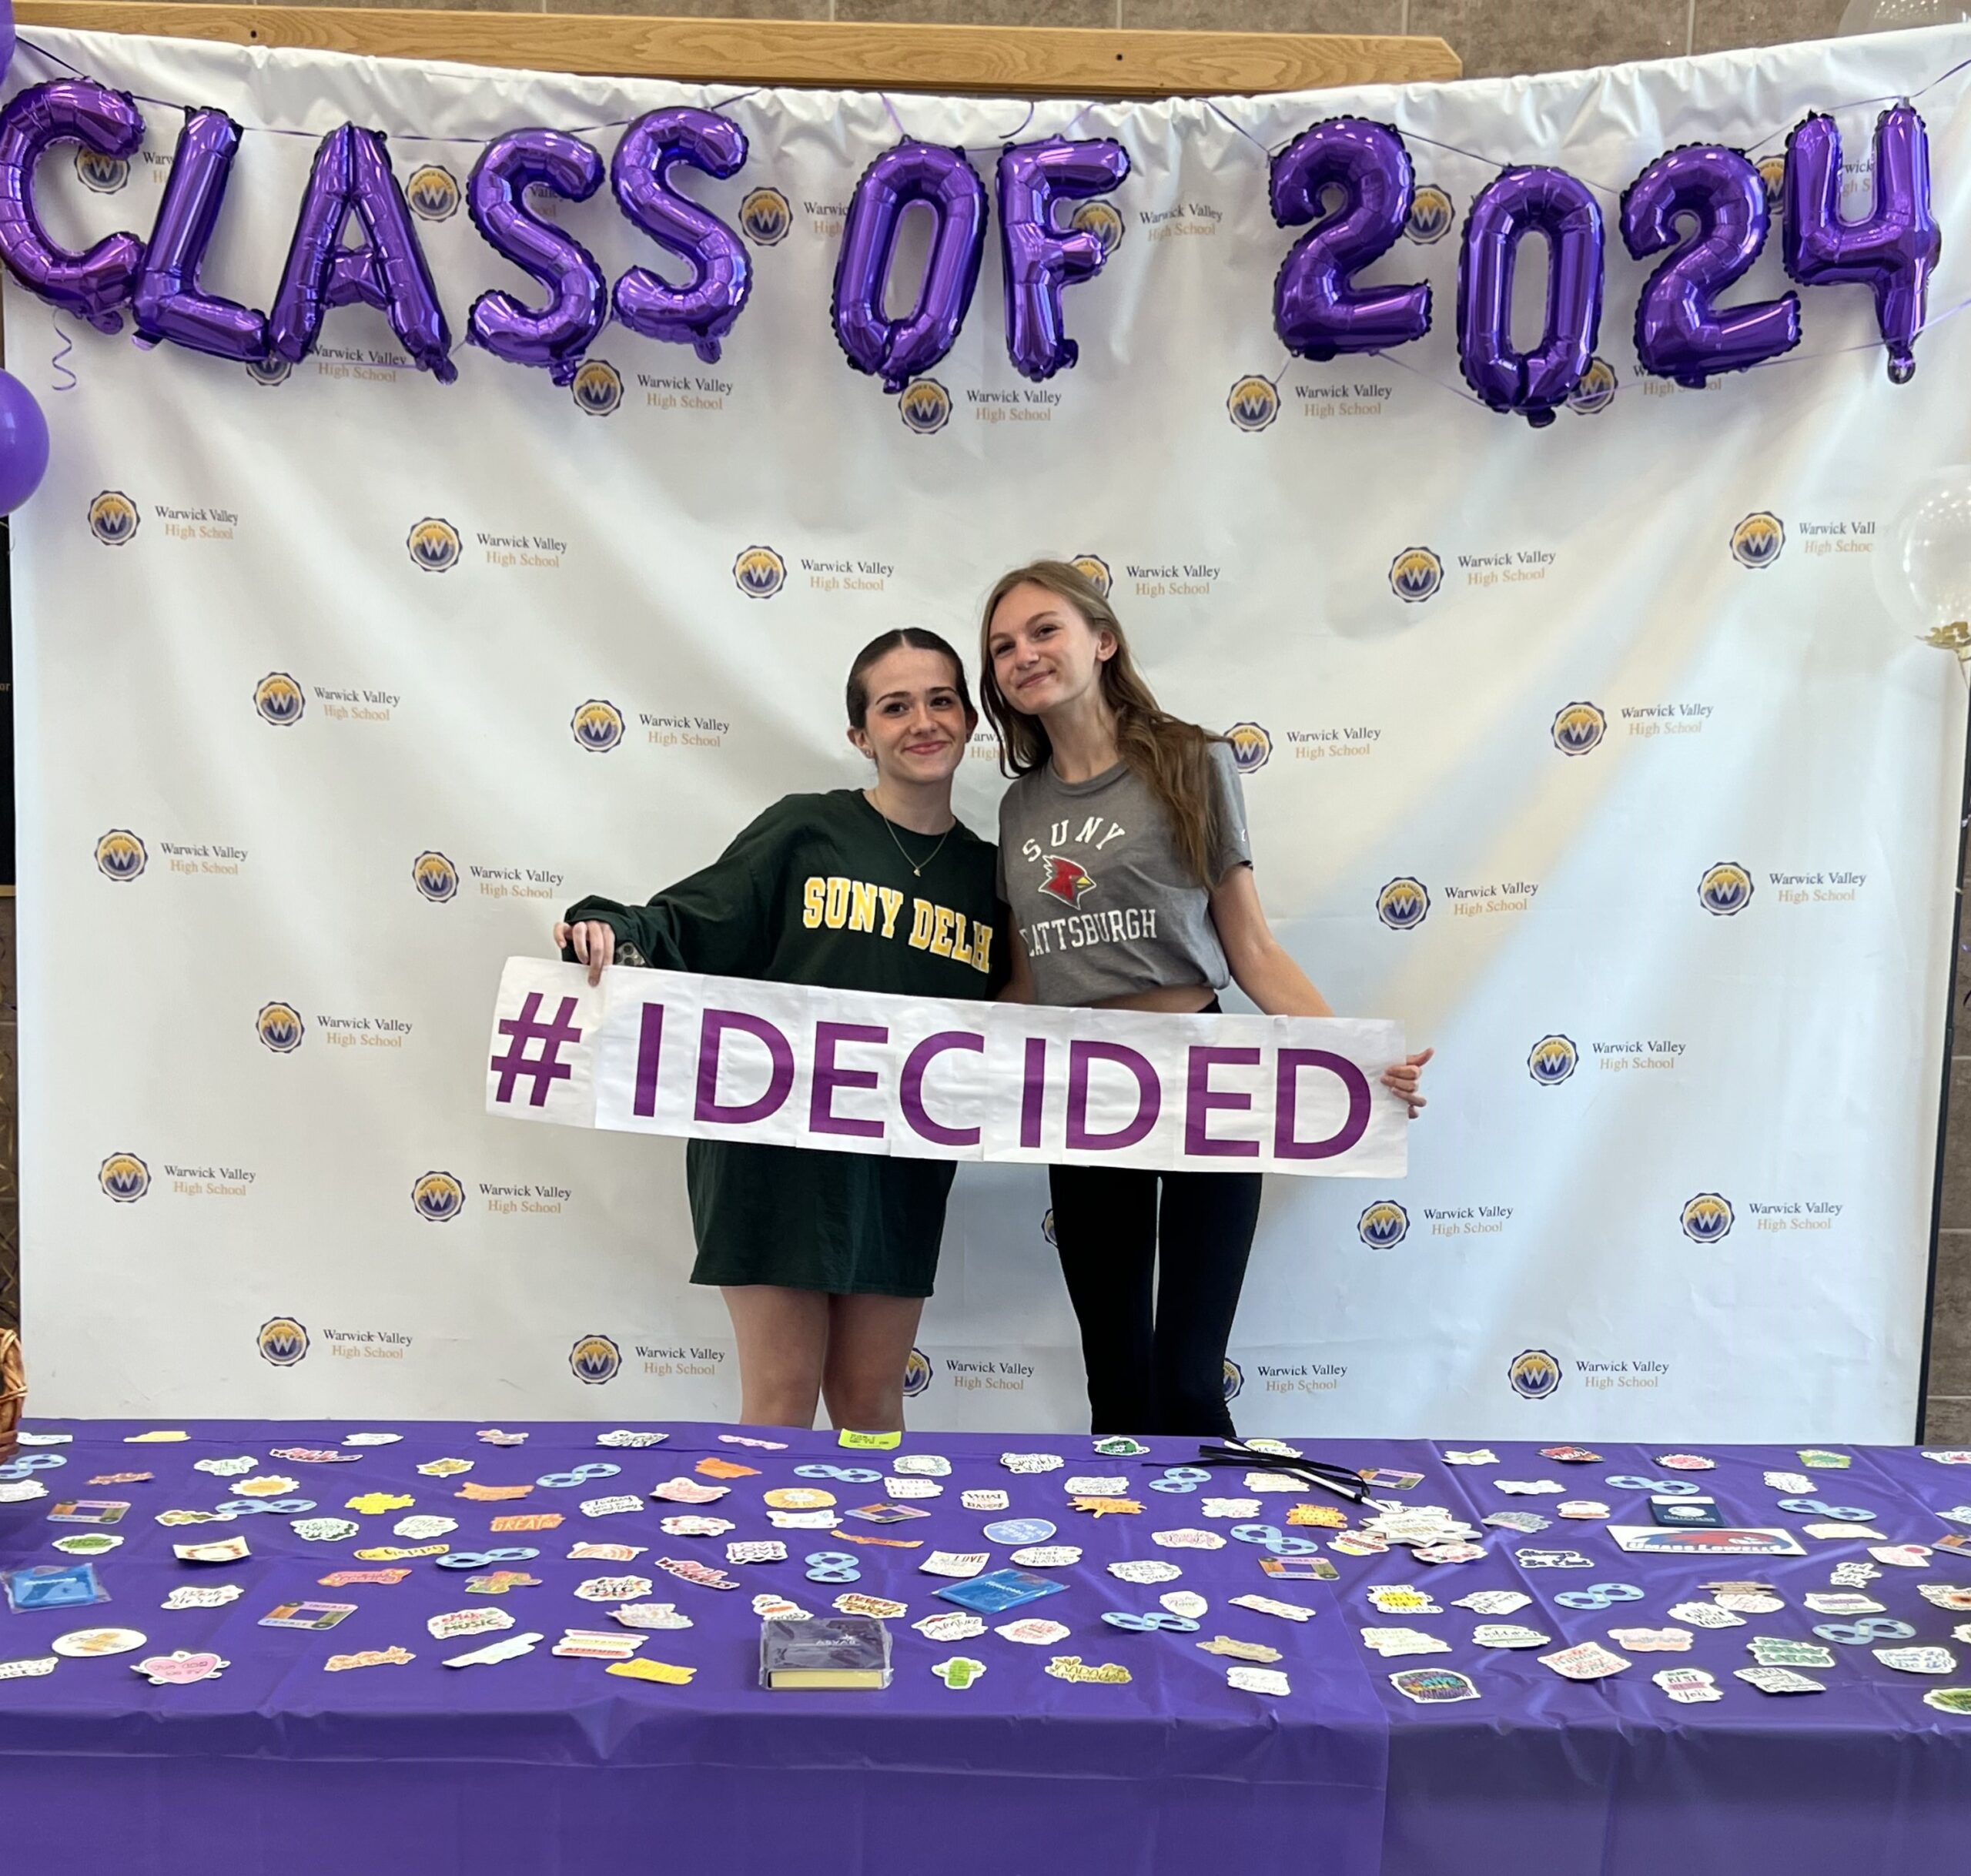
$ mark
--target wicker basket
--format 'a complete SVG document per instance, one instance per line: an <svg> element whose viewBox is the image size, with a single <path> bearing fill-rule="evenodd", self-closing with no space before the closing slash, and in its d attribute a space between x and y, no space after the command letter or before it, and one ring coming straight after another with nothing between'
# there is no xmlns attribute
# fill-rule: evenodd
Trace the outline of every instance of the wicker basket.
<svg viewBox="0 0 1971 1876"><path fill-rule="evenodd" d="M17 1430L24 1410L25 1386L21 1343L16 1331L0 1327L0 1461L8 1458L15 1450Z"/></svg>

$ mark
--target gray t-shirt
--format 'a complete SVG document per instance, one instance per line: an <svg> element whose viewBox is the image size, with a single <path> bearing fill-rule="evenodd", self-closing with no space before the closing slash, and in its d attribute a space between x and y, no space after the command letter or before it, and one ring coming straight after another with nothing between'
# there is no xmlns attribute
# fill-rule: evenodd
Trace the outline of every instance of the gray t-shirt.
<svg viewBox="0 0 1971 1876"><path fill-rule="evenodd" d="M999 883L1030 965L1039 1003L1083 1006L1156 988L1203 983L1220 990L1230 981L1230 969L1209 910L1207 894L1187 870L1166 813L1147 784L1123 764L1080 784L1062 782L1049 763L1014 781L999 804ZM1230 745L1215 741L1210 747L1209 774L1215 841L1210 863L1213 882L1251 858L1242 791Z"/></svg>

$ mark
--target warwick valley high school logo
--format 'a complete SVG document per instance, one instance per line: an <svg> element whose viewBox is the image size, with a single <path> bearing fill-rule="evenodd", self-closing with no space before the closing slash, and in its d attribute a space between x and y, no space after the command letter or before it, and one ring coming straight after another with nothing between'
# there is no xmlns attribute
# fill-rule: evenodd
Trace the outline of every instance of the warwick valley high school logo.
<svg viewBox="0 0 1971 1876"><path fill-rule="evenodd" d="M1087 874L1076 860L1057 854L1044 855L1042 864L1048 869L1047 874L1037 887L1039 891L1074 908L1086 893L1095 888L1096 882Z"/></svg>

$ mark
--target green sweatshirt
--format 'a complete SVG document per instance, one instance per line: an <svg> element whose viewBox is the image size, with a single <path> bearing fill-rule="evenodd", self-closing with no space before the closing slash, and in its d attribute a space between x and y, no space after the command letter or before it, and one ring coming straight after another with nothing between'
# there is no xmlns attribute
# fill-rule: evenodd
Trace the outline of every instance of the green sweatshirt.
<svg viewBox="0 0 1971 1876"><path fill-rule="evenodd" d="M996 898L995 848L959 824L942 840L892 825L856 789L785 797L742 831L716 862L636 907L591 896L567 908L568 921L601 920L614 931L619 962L824 987L943 998L988 998L1004 981L1006 911ZM693 1139L687 1145L688 1185L698 1253L691 1280L712 1285L765 1283L832 1292L928 1296L932 1289L952 1162Z"/></svg>

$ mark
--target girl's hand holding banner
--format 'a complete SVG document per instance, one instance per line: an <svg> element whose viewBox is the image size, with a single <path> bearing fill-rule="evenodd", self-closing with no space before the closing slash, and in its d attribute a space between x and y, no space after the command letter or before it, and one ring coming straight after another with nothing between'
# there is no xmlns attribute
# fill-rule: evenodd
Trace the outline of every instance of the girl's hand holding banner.
<svg viewBox="0 0 1971 1876"><path fill-rule="evenodd" d="M1405 1053L1401 1025L1386 1020L1176 1015L878 995L657 970L611 968L594 987L581 965L514 957L502 975L487 1069L488 1112L570 1125L909 1157L1396 1178L1407 1172L1406 1104L1377 1078Z"/></svg>

